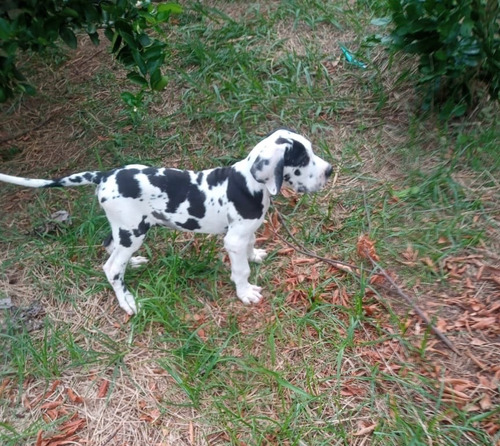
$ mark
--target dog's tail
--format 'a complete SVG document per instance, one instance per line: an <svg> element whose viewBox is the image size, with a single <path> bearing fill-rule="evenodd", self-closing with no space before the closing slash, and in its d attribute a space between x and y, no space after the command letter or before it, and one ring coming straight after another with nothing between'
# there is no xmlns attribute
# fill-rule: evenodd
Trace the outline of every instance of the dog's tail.
<svg viewBox="0 0 500 446"><path fill-rule="evenodd" d="M44 179L33 179L14 176L3 174L0 173L0 181L26 187L38 188L59 187L64 187L79 186L91 184L98 185L107 173L99 171L87 171L85 172L78 173L57 179L50 180Z"/></svg>

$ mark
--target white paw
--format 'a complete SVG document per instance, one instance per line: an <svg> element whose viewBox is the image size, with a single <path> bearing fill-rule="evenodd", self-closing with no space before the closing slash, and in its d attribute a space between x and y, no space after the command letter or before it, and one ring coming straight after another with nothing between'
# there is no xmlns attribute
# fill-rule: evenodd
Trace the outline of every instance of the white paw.
<svg viewBox="0 0 500 446"><path fill-rule="evenodd" d="M253 249L253 251L249 259L249 260L257 263L261 263L266 256L267 256L267 252L263 249Z"/></svg>
<svg viewBox="0 0 500 446"><path fill-rule="evenodd" d="M248 305L254 303L258 303L262 298L261 292L262 288L255 285L249 284L243 287L239 287L237 290L237 296L244 304Z"/></svg>
<svg viewBox="0 0 500 446"><path fill-rule="evenodd" d="M148 263L149 260L145 257L141 256L134 256L129 260L129 264L131 268L137 268L144 264Z"/></svg>
<svg viewBox="0 0 500 446"><path fill-rule="evenodd" d="M132 315L137 314L137 308L136 303L134 297L131 293L127 291L121 298L118 298L120 307L129 315Z"/></svg>

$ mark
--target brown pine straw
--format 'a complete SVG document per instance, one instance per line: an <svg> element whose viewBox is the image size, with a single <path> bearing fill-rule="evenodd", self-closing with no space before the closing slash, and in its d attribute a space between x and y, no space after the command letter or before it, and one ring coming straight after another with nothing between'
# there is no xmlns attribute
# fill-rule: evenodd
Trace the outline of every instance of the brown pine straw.
<svg viewBox="0 0 500 446"><path fill-rule="evenodd" d="M393 291L407 303L423 321L437 338L443 342L448 348L457 354L460 354L453 343L436 327L432 323L425 313L415 304L412 298L405 293L402 289L387 272L383 269L379 263L375 261L368 251L364 248L363 253L366 258L370 260L373 268L369 273L373 274L377 273L383 276L390 286L379 284L380 287ZM281 224L293 242L292 244L277 232L276 228L272 227L274 234L282 241L297 252L310 257L315 258L323 262L333 266L338 269L348 273L358 279L361 277L359 273L360 269L358 266L334 259L321 256L309 250L302 245L291 232L285 222L285 219L279 211L275 209L275 211Z"/></svg>

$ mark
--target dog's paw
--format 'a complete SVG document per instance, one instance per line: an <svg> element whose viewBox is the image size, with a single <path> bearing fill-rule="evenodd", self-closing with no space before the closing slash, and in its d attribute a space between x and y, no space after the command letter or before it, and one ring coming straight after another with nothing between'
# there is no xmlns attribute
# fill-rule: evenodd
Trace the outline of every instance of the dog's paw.
<svg viewBox="0 0 500 446"><path fill-rule="evenodd" d="M254 248L249 260L256 263L261 263L266 256L267 256L267 252L263 249L258 249Z"/></svg>
<svg viewBox="0 0 500 446"><path fill-rule="evenodd" d="M149 260L145 257L141 256L134 256L129 260L129 264L131 268L137 268L144 264L148 263Z"/></svg>
<svg viewBox="0 0 500 446"><path fill-rule="evenodd" d="M137 309L137 305L134 297L131 293L127 291L120 299L119 297L119 304L122 309L129 315L131 316L135 314L137 314L138 310Z"/></svg>
<svg viewBox="0 0 500 446"><path fill-rule="evenodd" d="M237 289L237 295L240 300L246 305L258 303L262 299L261 290L263 288L255 285L249 284L245 286Z"/></svg>

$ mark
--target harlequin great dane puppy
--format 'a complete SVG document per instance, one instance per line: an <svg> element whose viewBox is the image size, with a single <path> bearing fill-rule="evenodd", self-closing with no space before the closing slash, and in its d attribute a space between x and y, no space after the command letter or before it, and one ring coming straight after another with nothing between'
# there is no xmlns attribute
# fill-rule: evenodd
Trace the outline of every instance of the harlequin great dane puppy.
<svg viewBox="0 0 500 446"><path fill-rule="evenodd" d="M111 234L104 243L110 256L103 268L108 280L113 288L121 308L131 315L138 311L135 299L125 286L124 275L128 263L134 266L147 262L144 257L131 257L140 247L148 230L156 225L178 230L217 234L225 233L224 244L231 262L231 280L235 283L237 296L244 304L257 303L262 298L261 287L249 283L250 268L248 261L261 262L266 254L265 250L254 248L255 232L262 223L270 203L270 195L278 194L284 182L299 192L316 192L324 186L332 172L332 166L314 154L310 142L304 137L287 129L279 129L257 144L247 157L229 167L222 167L201 171L194 171L131 165L108 171L87 171L52 180L30 179L0 174L0 181L36 188L77 186L92 184L97 185L96 193L100 204L105 212L111 228Z"/></svg>

